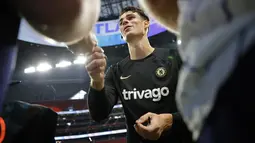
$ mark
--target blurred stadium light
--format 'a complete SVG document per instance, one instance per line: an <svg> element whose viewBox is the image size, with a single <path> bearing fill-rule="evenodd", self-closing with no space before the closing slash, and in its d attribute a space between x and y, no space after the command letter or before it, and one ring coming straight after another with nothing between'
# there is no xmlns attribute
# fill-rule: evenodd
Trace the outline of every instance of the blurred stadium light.
<svg viewBox="0 0 255 143"><path fill-rule="evenodd" d="M36 68L34 67L29 67L25 69L24 68L24 73L28 74L36 72Z"/></svg>
<svg viewBox="0 0 255 143"><path fill-rule="evenodd" d="M81 55L79 56L75 59L73 63L76 64L85 64L86 60L85 56Z"/></svg>
<svg viewBox="0 0 255 143"><path fill-rule="evenodd" d="M62 61L57 64L56 65L57 68L62 68L67 67L73 64L69 61L64 61L66 60Z"/></svg>
<svg viewBox="0 0 255 143"><path fill-rule="evenodd" d="M37 71L40 72L45 72L50 70L51 68L52 70L52 66L49 64L45 62L44 63L40 63L36 68Z"/></svg>
<svg viewBox="0 0 255 143"><path fill-rule="evenodd" d="M179 45L183 42L181 40L177 40L177 44Z"/></svg>

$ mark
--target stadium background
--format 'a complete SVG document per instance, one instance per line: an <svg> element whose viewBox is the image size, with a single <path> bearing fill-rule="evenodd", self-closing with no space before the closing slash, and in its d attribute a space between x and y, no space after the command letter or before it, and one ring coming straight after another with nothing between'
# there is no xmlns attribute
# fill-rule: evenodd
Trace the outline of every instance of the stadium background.
<svg viewBox="0 0 255 143"><path fill-rule="evenodd" d="M31 103L35 103L47 106L58 112L59 116L57 125L56 140L62 143L98 142L99 143L120 143L125 142L126 129L125 124L125 118L121 104L116 105L109 117L101 123L97 123L92 120L87 109L87 99L86 95L90 82L84 66L85 57L76 57L65 47L61 44L49 43L45 41L27 25L25 21L22 21L19 37L19 51L15 71L11 80L20 84L13 84L9 89L6 101L21 100ZM127 6L138 6L137 0L102 0L102 7L99 21L95 26L94 30L99 41L99 45L103 48L108 58L107 67L119 61L128 56L128 50L127 46L120 36L117 23L119 14L122 9ZM168 48L175 48L179 42L173 34L168 32L153 20L151 20L149 39L153 47Z"/></svg>

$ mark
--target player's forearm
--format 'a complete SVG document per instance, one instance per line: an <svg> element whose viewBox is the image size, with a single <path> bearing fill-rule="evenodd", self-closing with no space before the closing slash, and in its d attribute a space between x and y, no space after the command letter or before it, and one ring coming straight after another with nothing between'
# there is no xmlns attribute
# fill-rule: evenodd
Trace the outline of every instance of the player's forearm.
<svg viewBox="0 0 255 143"><path fill-rule="evenodd" d="M178 130L179 132L183 132L183 133L188 131L188 130L184 121L180 113L181 112L174 112L176 113L172 113L173 118L173 122L172 127L174 130Z"/></svg>
<svg viewBox="0 0 255 143"><path fill-rule="evenodd" d="M182 118L179 112L174 112L176 113L172 113L173 118L173 122L177 122L182 121Z"/></svg>
<svg viewBox="0 0 255 143"><path fill-rule="evenodd" d="M109 99L110 97L111 96L106 94L106 89L104 88L100 90L97 90L92 87L91 87L88 94L88 103L90 114L92 118L93 119L98 122L99 122L107 118L111 111L115 103L113 100Z"/></svg>
<svg viewBox="0 0 255 143"><path fill-rule="evenodd" d="M182 142L189 143L194 143L192 139L192 135L190 131L188 129L180 113L181 112L176 112L172 114L173 116L173 122L172 129L178 132L179 132L180 135L182 139Z"/></svg>

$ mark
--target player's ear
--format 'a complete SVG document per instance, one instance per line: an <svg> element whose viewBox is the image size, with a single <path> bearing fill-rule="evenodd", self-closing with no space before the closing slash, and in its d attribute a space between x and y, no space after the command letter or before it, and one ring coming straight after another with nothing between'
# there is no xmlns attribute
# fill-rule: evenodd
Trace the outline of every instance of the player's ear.
<svg viewBox="0 0 255 143"><path fill-rule="evenodd" d="M151 21L145 20L144 23L144 25L146 33L148 33L150 22Z"/></svg>
<svg viewBox="0 0 255 143"><path fill-rule="evenodd" d="M145 28L148 29L150 24L150 21L146 20L145 19L144 24Z"/></svg>

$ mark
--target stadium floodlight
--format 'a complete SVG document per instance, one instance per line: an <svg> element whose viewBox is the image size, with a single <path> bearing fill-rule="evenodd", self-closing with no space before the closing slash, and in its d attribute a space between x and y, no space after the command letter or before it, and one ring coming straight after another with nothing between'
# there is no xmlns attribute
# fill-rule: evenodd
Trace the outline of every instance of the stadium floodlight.
<svg viewBox="0 0 255 143"><path fill-rule="evenodd" d="M50 70L51 68L52 70L52 66L49 64L45 62L44 63L40 63L36 68L37 71L40 72L45 72Z"/></svg>
<svg viewBox="0 0 255 143"><path fill-rule="evenodd" d="M85 64L86 60L85 56L81 55L79 55L74 61L73 63L76 64Z"/></svg>
<svg viewBox="0 0 255 143"><path fill-rule="evenodd" d="M24 68L24 73L28 74L36 72L36 71L35 67L29 67L25 69Z"/></svg>
<svg viewBox="0 0 255 143"><path fill-rule="evenodd" d="M57 64L56 65L57 68L62 68L67 67L73 64L69 61L64 61L66 60L62 61Z"/></svg>
<svg viewBox="0 0 255 143"><path fill-rule="evenodd" d="M181 40L177 40L177 44L179 45L183 42Z"/></svg>
<svg viewBox="0 0 255 143"><path fill-rule="evenodd" d="M114 116L114 119L121 119L123 117L119 116Z"/></svg>

